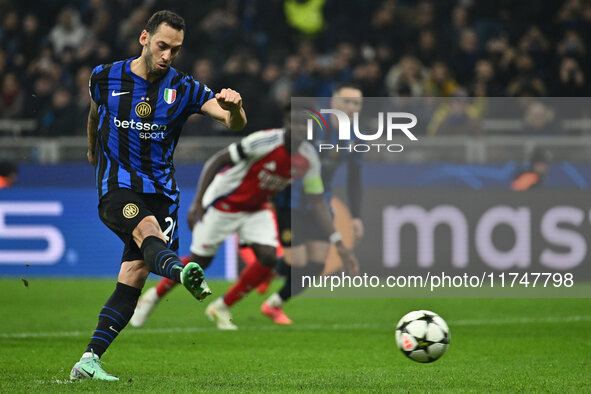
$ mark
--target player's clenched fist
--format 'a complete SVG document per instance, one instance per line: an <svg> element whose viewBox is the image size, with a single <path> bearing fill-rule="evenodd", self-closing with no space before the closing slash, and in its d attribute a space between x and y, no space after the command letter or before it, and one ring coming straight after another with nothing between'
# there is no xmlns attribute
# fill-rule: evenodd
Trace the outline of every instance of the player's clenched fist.
<svg viewBox="0 0 591 394"><path fill-rule="evenodd" d="M215 94L216 99L221 108L228 111L236 111L241 109L242 105L242 100L241 95L237 92L231 89L222 89L220 92Z"/></svg>

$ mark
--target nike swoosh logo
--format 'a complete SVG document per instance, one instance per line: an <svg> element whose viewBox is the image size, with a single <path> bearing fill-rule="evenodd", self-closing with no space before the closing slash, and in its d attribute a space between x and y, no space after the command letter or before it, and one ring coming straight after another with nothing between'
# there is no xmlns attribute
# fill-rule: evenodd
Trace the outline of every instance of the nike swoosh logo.
<svg viewBox="0 0 591 394"><path fill-rule="evenodd" d="M91 373L82 368L79 368L83 371L89 376L92 378L92 376L93 378L95 373L93 373L95 372Z"/></svg>
<svg viewBox="0 0 591 394"><path fill-rule="evenodd" d="M114 97L126 94L128 94L131 92L119 92L117 93L114 91L113 90L111 95Z"/></svg>
<svg viewBox="0 0 591 394"><path fill-rule="evenodd" d="M120 333L111 326L108 328L113 331L118 334Z"/></svg>
<svg viewBox="0 0 591 394"><path fill-rule="evenodd" d="M168 263L168 260L169 261L174 257L168 257L170 258L166 258L168 259L164 261L166 262L163 262L162 267L163 270L165 268L167 263Z"/></svg>

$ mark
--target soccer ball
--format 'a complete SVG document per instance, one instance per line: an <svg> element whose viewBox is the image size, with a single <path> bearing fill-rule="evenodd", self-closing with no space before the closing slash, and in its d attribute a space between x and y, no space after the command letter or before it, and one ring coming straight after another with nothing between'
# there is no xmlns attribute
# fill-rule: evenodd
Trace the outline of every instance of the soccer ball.
<svg viewBox="0 0 591 394"><path fill-rule="evenodd" d="M441 357L448 347L450 339L450 332L447 324L440 316L433 312L426 310L420 310L407 313L398 323L396 329L396 339L398 347L406 356L415 361L423 363L428 363L436 360Z"/></svg>

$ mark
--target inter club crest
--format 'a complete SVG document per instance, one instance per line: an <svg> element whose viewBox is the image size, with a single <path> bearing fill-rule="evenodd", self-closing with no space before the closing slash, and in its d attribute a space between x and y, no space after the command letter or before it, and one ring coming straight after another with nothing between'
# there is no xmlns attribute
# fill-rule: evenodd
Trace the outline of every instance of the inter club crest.
<svg viewBox="0 0 591 394"><path fill-rule="evenodd" d="M174 89L170 89L166 88L164 91L164 99L167 104L171 104L175 101L176 97L176 90Z"/></svg>

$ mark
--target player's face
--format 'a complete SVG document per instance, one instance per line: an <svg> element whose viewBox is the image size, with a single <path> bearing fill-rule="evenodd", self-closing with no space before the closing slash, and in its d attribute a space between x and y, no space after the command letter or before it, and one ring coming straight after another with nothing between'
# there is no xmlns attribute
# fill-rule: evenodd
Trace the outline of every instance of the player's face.
<svg viewBox="0 0 591 394"><path fill-rule="evenodd" d="M165 23L162 23L151 36L145 30L140 38L140 41L144 47L144 51L143 55L149 75L158 76L162 76L166 74L173 61L179 53L183 42L184 34L183 30L177 30Z"/></svg>
<svg viewBox="0 0 591 394"><path fill-rule="evenodd" d="M358 89L347 87L343 87L334 93L331 102L331 107L346 113L352 119L353 113L361 111L362 104L362 92Z"/></svg>

